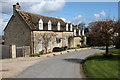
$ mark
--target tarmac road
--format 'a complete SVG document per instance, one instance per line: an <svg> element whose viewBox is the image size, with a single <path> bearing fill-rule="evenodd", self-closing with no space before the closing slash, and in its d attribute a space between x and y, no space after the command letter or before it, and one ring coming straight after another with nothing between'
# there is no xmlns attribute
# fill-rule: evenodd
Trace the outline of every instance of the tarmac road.
<svg viewBox="0 0 120 80"><path fill-rule="evenodd" d="M42 61L39 62L32 66L28 68L24 71L18 75L17 74L16 78L82 78L80 71L80 69L81 61L86 57L93 54L97 53L97 52L101 50L98 49L89 49L85 50L77 51L66 54L60 56L56 56L46 60Z"/></svg>

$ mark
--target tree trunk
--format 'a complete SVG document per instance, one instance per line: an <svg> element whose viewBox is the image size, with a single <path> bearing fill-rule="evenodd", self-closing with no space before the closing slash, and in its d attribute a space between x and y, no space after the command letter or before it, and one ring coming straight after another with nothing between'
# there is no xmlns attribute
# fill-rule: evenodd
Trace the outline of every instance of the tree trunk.
<svg viewBox="0 0 120 80"><path fill-rule="evenodd" d="M45 48L45 53L47 53L47 48Z"/></svg>
<svg viewBox="0 0 120 80"><path fill-rule="evenodd" d="M106 56L108 53L108 45L106 45Z"/></svg>

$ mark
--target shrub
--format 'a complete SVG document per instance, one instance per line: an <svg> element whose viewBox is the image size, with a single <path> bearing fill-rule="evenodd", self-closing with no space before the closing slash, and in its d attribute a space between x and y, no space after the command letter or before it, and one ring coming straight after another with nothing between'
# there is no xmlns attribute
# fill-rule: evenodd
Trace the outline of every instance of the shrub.
<svg viewBox="0 0 120 80"><path fill-rule="evenodd" d="M53 50L53 52L59 52L65 50L62 48L58 47L54 47Z"/></svg>
<svg viewBox="0 0 120 80"><path fill-rule="evenodd" d="M88 45L83 44L79 47L82 48L88 47Z"/></svg>
<svg viewBox="0 0 120 80"><path fill-rule="evenodd" d="M39 56L39 54L37 53L32 53L31 56Z"/></svg>
<svg viewBox="0 0 120 80"><path fill-rule="evenodd" d="M44 54L44 50L43 50L39 52L39 55L43 55Z"/></svg>
<svg viewBox="0 0 120 80"><path fill-rule="evenodd" d="M80 48L80 44L79 44L76 46Z"/></svg>
<svg viewBox="0 0 120 80"><path fill-rule="evenodd" d="M63 51L64 50L67 50L68 48L66 45L65 47L61 47Z"/></svg>
<svg viewBox="0 0 120 80"><path fill-rule="evenodd" d="M70 49L78 49L80 47L70 47Z"/></svg>

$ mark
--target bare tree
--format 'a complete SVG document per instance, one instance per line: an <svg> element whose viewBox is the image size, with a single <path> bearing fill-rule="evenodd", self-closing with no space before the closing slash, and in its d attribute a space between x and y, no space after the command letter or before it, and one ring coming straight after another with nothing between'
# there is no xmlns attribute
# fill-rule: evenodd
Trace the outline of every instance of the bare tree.
<svg viewBox="0 0 120 80"><path fill-rule="evenodd" d="M51 40L52 42L52 38L56 37L55 36L55 33L42 33L40 34L41 38L40 39L42 40L42 44L45 50L45 53L47 53L48 47L50 43Z"/></svg>
<svg viewBox="0 0 120 80"><path fill-rule="evenodd" d="M104 21L98 21L92 24L90 36L92 37L92 40L95 44L100 45L98 44L103 45L107 46L106 47L106 54L108 54L108 48L111 43L112 45L112 37L114 33L113 28L115 25L114 26L114 21L112 20L108 20Z"/></svg>

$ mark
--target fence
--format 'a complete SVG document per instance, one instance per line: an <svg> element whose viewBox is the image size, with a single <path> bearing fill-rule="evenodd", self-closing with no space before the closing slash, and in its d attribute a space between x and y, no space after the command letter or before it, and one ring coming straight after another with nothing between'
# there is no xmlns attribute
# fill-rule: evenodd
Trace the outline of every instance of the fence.
<svg viewBox="0 0 120 80"><path fill-rule="evenodd" d="M6 45L0 45L0 55L1 53L0 57L1 55L0 59L8 58L12 58L11 47Z"/></svg>
<svg viewBox="0 0 120 80"><path fill-rule="evenodd" d="M27 46L17 47L14 45L10 46L6 45L0 45L0 59L10 58L23 57L29 57L30 53L30 46Z"/></svg>

